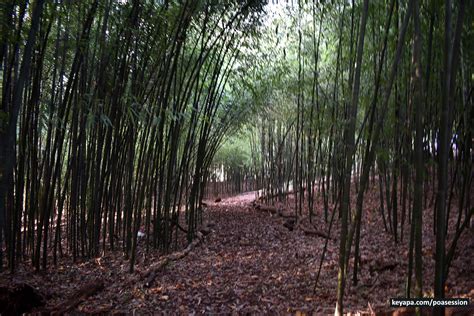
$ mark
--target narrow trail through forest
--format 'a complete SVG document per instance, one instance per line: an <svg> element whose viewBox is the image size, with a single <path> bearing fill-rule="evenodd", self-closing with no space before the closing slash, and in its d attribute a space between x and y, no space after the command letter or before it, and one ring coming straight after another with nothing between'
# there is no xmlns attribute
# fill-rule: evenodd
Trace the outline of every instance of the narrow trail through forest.
<svg viewBox="0 0 474 316"><path fill-rule="evenodd" d="M336 242L330 241L328 258L331 264L326 264L320 280L329 290L326 295L312 295L315 276L315 268L320 263L317 253L321 251L324 243L322 239L308 237L302 238L302 232L290 231L282 225L283 220L266 212L258 212L251 206L255 196L254 191L237 196L224 199L218 203L210 205L204 215L216 223L214 231L199 248L186 257L172 264L160 278L151 294L152 300L147 299L145 304L153 308L153 303L167 311L178 307L180 312L187 313L197 312L202 313L258 312L270 313L281 312L314 311L323 312L326 305L328 314L334 308L330 305L321 303L331 295L335 285ZM162 300L157 305L153 300Z"/></svg>
<svg viewBox="0 0 474 316"><path fill-rule="evenodd" d="M0 0L0 315L36 314L91 314L330 315L397 315L399 305L423 305L423 314L445 315L444 305L464 305L474 316L474 134L472 124L474 109L474 1L366 0L299 1L257 0L138 0L26 1ZM397 303L390 298L411 298Z"/></svg>
<svg viewBox="0 0 474 316"><path fill-rule="evenodd" d="M205 218L215 224L212 232L201 245L184 258L171 264L158 276L155 284L141 299L131 302L127 309L148 310L174 310L183 313L263 313L268 314L306 312L331 315L334 311L334 301L337 278L337 268L339 224L333 228L317 289L313 292L314 285L325 240L320 237L306 236L302 229L289 230L283 225L287 220L269 213L255 210L252 206L255 196L254 191L225 199L218 203L210 203L204 214ZM368 303L375 311L388 310L388 299L403 294L407 258L406 247L396 247L388 234L380 234L380 216L369 212L361 243L362 267L358 287L348 282L346 302L348 311L369 311ZM468 262L474 246L471 230L463 237L461 254L453 265L452 275L448 283L448 291L456 296L469 295L472 300L474 284L466 275L473 275L474 270ZM311 225L306 218L300 222L326 232L328 227L322 214L316 214ZM425 246L424 253L433 253L434 241L430 240ZM425 263L425 270L434 269L434 260Z"/></svg>
<svg viewBox="0 0 474 316"><path fill-rule="evenodd" d="M254 191L225 199L218 203L209 202L204 211L204 223L213 223L211 233L185 257L171 262L158 272L154 281L148 288L143 285L146 271L163 257L154 251L145 256L144 243L139 246L136 270L133 274L126 273L128 262L118 251L105 253L101 257L76 263L69 260L45 273L35 273L28 269L22 269L15 275L2 274L3 281L28 282L40 291L48 301L45 308L53 309L74 295L85 284L99 280L105 285L99 292L85 299L74 308L77 313L127 313L135 312L142 314L166 311L181 314L227 314L231 313L274 314L303 312L320 315L333 314L337 273L339 223L334 224L317 289L313 290L325 239L319 236L308 236L304 234L304 226L326 232L329 225L325 223L322 211L319 207L311 225L305 217L291 230L284 226L287 219L268 212L256 210L252 205L255 198ZM407 249L405 240L397 247L391 241L391 234L380 233L382 223L378 214L368 211L362 231L361 248L361 268L358 286L349 281L346 293L347 311L369 313L369 304L374 311L388 310L388 298L400 296L403 291L406 275ZM460 253L454 261L447 287L448 295L473 299L474 280L465 276L474 275L474 267L470 262L474 248L474 232L469 230L460 240ZM422 252L432 258L434 246L434 240L426 238ZM434 266L434 260L425 260L424 269L429 276ZM376 197L368 196L367 204L376 203ZM426 237L432 224L427 222L424 228ZM352 274L352 261L348 271Z"/></svg>

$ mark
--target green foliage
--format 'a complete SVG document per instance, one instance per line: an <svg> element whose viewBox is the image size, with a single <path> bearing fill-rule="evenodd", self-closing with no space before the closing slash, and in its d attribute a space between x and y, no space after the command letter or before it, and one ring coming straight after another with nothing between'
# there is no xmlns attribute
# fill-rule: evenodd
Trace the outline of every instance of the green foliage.
<svg viewBox="0 0 474 316"><path fill-rule="evenodd" d="M250 146L247 137L242 133L238 135L227 138L217 151L212 164L218 167L222 165L225 167L232 169L247 168L251 167L250 150Z"/></svg>

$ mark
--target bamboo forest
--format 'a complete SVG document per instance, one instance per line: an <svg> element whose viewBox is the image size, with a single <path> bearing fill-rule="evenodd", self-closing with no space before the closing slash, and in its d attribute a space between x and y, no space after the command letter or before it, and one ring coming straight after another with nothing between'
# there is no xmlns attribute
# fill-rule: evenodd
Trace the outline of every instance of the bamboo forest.
<svg viewBox="0 0 474 316"><path fill-rule="evenodd" d="M153 315L474 315L474 1L467 0L0 0L0 315Z"/></svg>

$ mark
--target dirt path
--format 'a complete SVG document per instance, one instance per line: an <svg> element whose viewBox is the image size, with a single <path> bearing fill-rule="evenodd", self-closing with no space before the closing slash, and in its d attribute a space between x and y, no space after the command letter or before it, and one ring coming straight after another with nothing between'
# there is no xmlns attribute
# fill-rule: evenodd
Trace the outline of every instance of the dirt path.
<svg viewBox="0 0 474 316"><path fill-rule="evenodd" d="M281 220L266 213L257 212L249 206L255 197L253 192L232 198L225 199L220 203L210 207L208 215L216 224L216 230L201 247L187 257L168 268L157 283L157 294L149 297L156 302L148 302L169 310L177 308L184 313L201 313L262 312L267 313L317 310L312 291L315 270L307 268L316 266L314 251L322 247L322 239L312 238L302 238L298 232L291 232L283 226ZM333 289L335 284L325 282L326 287Z"/></svg>
<svg viewBox="0 0 474 316"><path fill-rule="evenodd" d="M336 236L329 243L317 291L313 292L314 283L324 243L322 238L305 236L301 230L290 231L283 226L284 219L262 212L255 211L251 206L256 194L252 192L225 199L209 207L205 216L216 223L215 230L202 245L188 256L169 267L162 273L157 282L140 303L138 309L177 311L181 313L263 313L268 314L306 312L320 314L333 314L334 309L337 274L338 245L336 241L339 230L337 224L332 235ZM397 248L388 234L381 233L382 227L378 216L368 213L367 223L362 232L361 252L362 266L358 286L354 287L349 280L345 302L348 311L368 311L368 302L376 310L387 310L389 297L403 296L406 270L406 242ZM458 297L464 295L473 296L473 268L469 263L474 247L471 231L464 236L466 241L463 245L461 259L454 263L449 282L449 294ZM323 231L327 229L321 213L314 220L314 225ZM428 256L424 273L430 274L434 264ZM433 251L431 243L426 242L425 252ZM426 288L430 287L432 281L426 278Z"/></svg>
<svg viewBox="0 0 474 316"><path fill-rule="evenodd" d="M204 216L216 223L214 232L206 238L205 242L188 256L170 266L162 272L153 288L144 294L142 299L132 301L124 310L153 311L164 310L182 313L263 313L268 314L306 312L320 314L333 314L336 289L339 227L337 223L332 234L334 238L329 242L317 291L313 292L314 284L324 243L322 238L305 236L302 230L290 231L282 225L285 220L264 212L258 212L250 206L256 194L252 192L223 200L219 203L210 205ZM362 233L361 252L362 260L358 286L354 287L348 280L345 303L348 311L368 311L368 302L376 310L387 310L389 297L403 296L406 270L406 240L402 246L396 247L390 235L381 233L382 228L380 220L375 214L368 214ZM468 263L474 247L472 239L464 245L462 260L455 262L452 272L449 293L457 297L468 295L472 298L473 280L469 277L474 270ZM320 213L314 220L314 225L323 232L328 228ZM429 257L424 272L434 267ZM433 251L428 242L426 252ZM427 278L427 288L433 283ZM469 241L469 234L464 238Z"/></svg>
<svg viewBox="0 0 474 316"><path fill-rule="evenodd" d="M29 266L23 266L15 276L0 274L0 282L26 281L37 287L47 298L49 307L54 306L74 294L80 284L101 278L105 284L105 289L77 307L78 313L90 312L151 314L162 311L173 314L228 314L232 313L275 314L305 312L319 315L333 314L336 290L339 226L335 225L323 265L318 288L313 292L314 284L324 243L324 238L305 236L301 229L290 231L283 226L284 219L265 212L256 211L250 204L256 196L253 192L226 199L219 203L210 203L204 213L205 220L215 222L213 232L186 257L170 264L158 274L150 289L143 286L143 275L149 268L150 264L159 260L159 254L154 252L145 257L143 247L139 250L135 274L128 273L129 264L119 251L109 252L99 258L74 263L68 259L63 259L58 267L52 267L46 273L34 274ZM407 238L396 247L390 234L384 233L380 217L377 213L368 211L364 217L364 223L361 235L361 269L358 286L353 286L349 280L345 299L346 311L368 311L368 302L376 310L387 310L389 298L403 296L406 275L407 249ZM459 254L453 263L447 285L447 296L452 297L474 297L474 269L472 263L474 251L474 230L468 230L459 241ZM425 291L429 294L431 289L434 261L432 257L434 242L431 223L426 220L424 230L424 255ZM322 210L318 210L313 223L321 232L328 229L322 215ZM367 203L369 210L372 202L369 196ZM350 266L349 271L351 278L353 272Z"/></svg>

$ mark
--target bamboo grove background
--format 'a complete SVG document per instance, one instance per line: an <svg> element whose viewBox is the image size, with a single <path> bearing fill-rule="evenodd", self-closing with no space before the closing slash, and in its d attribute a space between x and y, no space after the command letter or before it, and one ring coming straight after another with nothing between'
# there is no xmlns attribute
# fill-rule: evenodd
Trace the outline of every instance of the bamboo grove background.
<svg viewBox="0 0 474 316"><path fill-rule="evenodd" d="M191 241L202 218L201 199L257 188L264 202L271 204L291 200L296 219L308 216L310 220L321 210L330 230L336 220L340 226L337 298L337 312L342 315L344 291L352 267L352 282L357 285L360 260L360 240L368 191L378 191L379 212L384 224L380 231L391 235L396 245L408 240L406 296L423 296L422 229L428 215L433 221L433 237L436 241L434 295L441 298L460 235L472 225L474 58L473 5L467 0L287 1L286 19L263 20L265 1L221 1L95 0L79 1L43 0L1 1L0 64L0 266L14 270L20 260L30 260L36 269L46 269L50 261L56 263L62 255L71 255L74 259L95 256L106 250L123 250L133 270L138 228L144 227L147 249L171 250L181 232Z"/></svg>
<svg viewBox="0 0 474 316"><path fill-rule="evenodd" d="M61 254L70 253L74 258L96 256L102 251L121 249L130 260L133 269L138 228L145 226L146 246L168 251L178 231L180 217L185 217L187 239L191 240L201 219L201 203L209 165L225 132L237 126L236 122L246 111L234 105L228 95L233 93L227 82L240 52L239 48L254 28L262 5L258 2L208 1L53 1L37 0L33 1L2 1L0 61L1 65L0 154L0 264L14 270L18 260L31 259L36 269L46 269L52 249L52 259L55 264ZM186 212L179 212L182 205Z"/></svg>
<svg viewBox="0 0 474 316"><path fill-rule="evenodd" d="M356 286L360 276L360 241L366 212L376 212L383 220L379 232L391 235L394 243L407 246L408 258L404 296L409 297L422 297L431 285L424 284L422 245L425 239L436 240L435 254L434 297L443 297L445 285L461 234L472 225L473 205L473 142L474 58L473 5L467 1L396 1L365 1L290 1L284 13L274 19L262 36L263 47L254 56L262 62L252 69L247 86L255 91L255 102L262 104L261 110L249 119L250 167L256 177L262 200L269 204L279 205L283 202L290 206L296 218L313 218L322 214L331 230L335 223L340 224L337 300L336 314L342 315L344 290L350 280ZM423 235L422 229L425 222L433 223L431 236ZM375 195L378 206L366 201Z"/></svg>

